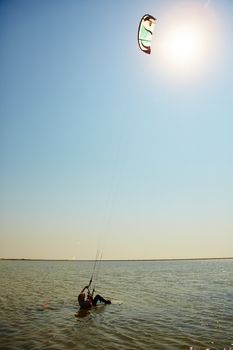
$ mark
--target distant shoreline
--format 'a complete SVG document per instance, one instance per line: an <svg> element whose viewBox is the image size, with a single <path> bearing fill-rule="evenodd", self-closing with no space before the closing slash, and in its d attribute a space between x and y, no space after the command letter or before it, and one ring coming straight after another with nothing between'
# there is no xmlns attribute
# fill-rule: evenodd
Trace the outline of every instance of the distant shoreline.
<svg viewBox="0 0 233 350"><path fill-rule="evenodd" d="M101 261L112 262L127 262L133 261L131 262L156 261L165 261L163 262L170 261L191 261L212 260L232 260L233 258L233 257L220 257L222 258L214 257L209 257L207 258L201 257L199 258L174 258L168 259L170 258L158 259L104 259ZM92 262L96 260L94 259L45 259L15 258L0 258L0 261L44 261L51 262L55 261L68 262Z"/></svg>

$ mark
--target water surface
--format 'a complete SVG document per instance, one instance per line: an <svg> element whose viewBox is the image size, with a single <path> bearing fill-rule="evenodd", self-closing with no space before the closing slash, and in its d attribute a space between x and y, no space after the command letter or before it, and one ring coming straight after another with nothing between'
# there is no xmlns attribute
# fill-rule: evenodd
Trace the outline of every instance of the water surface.
<svg viewBox="0 0 233 350"><path fill-rule="evenodd" d="M11 350L15 349L32 350L42 349L87 350L92 349L115 350L119 349L130 350L145 349L172 350L193 349L197 350L212 349L226 350L233 349L233 260L165 261L107 261L101 262L96 288L104 297L112 299L113 304L94 309L81 317L75 317L77 310L77 294L89 281L93 268L93 262L31 261L0 261L0 349Z"/></svg>

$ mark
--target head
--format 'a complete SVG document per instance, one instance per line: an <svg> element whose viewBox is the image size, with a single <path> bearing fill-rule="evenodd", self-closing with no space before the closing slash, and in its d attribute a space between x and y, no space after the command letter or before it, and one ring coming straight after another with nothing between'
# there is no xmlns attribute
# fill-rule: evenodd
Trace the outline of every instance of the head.
<svg viewBox="0 0 233 350"><path fill-rule="evenodd" d="M85 293L80 293L78 297L78 302L80 303L84 301L85 297Z"/></svg>

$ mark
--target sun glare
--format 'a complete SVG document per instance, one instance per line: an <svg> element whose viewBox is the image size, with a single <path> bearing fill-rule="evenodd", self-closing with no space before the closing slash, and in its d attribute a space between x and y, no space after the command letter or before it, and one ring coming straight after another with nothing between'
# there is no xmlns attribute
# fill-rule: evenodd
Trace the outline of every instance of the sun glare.
<svg viewBox="0 0 233 350"><path fill-rule="evenodd" d="M162 24L158 22L158 34L157 38L158 48L157 52L160 59L161 67L168 73L179 74L179 77L184 76L197 75L203 68L208 66L213 60L217 45L216 24L215 17L208 7L202 6L198 6L194 4L188 6L184 6L172 10Z"/></svg>
<svg viewBox="0 0 233 350"><path fill-rule="evenodd" d="M204 47L201 34L197 28L193 25L187 23L185 24L177 25L170 34L169 33L164 43L164 49L166 52L167 57L169 57L173 60L173 64L184 67L185 66L190 66L194 64L200 59L204 51Z"/></svg>

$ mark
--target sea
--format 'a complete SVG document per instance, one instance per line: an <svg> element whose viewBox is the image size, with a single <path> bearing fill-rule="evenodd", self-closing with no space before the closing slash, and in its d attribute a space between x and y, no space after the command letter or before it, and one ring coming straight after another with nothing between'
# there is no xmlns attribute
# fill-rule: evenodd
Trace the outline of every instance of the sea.
<svg viewBox="0 0 233 350"><path fill-rule="evenodd" d="M89 283L90 278L95 270L93 261L50 261L0 260L0 349L7 350L140 350L148 349L153 350L233 350L233 259L214 260L140 261L101 261L98 266L98 275L94 275L92 285L100 295L113 301L111 305L101 305L84 312L79 312L77 297L81 289Z"/></svg>

